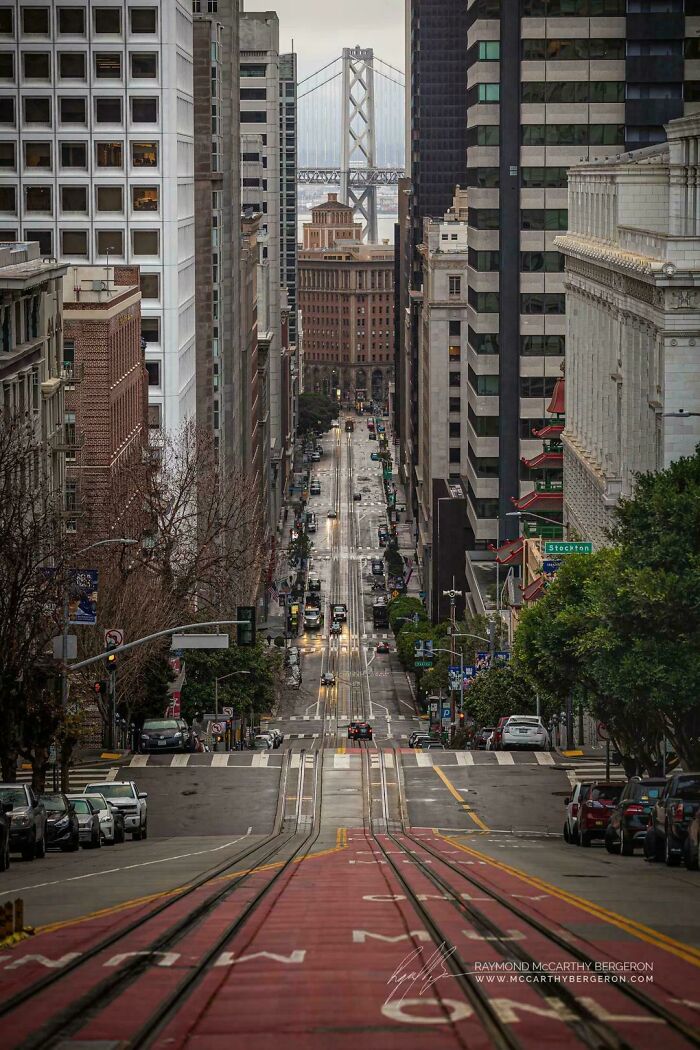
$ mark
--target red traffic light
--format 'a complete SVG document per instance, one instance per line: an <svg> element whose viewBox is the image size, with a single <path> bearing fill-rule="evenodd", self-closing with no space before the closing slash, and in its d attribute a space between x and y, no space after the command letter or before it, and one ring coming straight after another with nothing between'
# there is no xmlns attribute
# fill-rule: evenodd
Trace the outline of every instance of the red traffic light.
<svg viewBox="0 0 700 1050"><path fill-rule="evenodd" d="M93 689L96 694L101 695L107 693L107 683L104 681L96 681L93 685Z"/></svg>

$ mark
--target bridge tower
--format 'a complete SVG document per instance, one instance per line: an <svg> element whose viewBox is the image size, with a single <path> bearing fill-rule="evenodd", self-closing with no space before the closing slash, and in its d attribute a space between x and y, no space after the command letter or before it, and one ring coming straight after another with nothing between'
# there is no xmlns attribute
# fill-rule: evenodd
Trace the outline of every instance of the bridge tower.
<svg viewBox="0 0 700 1050"><path fill-rule="evenodd" d="M364 224L363 235L368 242L376 243L378 237L376 183L373 177L376 169L375 135L374 57L372 48L362 48L358 45L353 48L342 48L342 75L341 170L340 199L358 212Z"/></svg>

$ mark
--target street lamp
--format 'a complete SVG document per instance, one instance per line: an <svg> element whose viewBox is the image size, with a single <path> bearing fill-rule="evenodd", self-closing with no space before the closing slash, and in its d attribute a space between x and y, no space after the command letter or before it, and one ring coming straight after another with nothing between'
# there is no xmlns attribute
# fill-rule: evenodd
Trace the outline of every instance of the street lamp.
<svg viewBox="0 0 700 1050"><path fill-rule="evenodd" d="M555 525L563 529L564 527L563 522L529 511L519 511L506 512L506 516L512 516L520 518L527 516L533 518Z"/></svg>
<svg viewBox="0 0 700 1050"><path fill-rule="evenodd" d="M218 716L219 711L218 706L218 683L236 675L249 675L252 673L248 670L237 670L225 675L215 678L215 716Z"/></svg>

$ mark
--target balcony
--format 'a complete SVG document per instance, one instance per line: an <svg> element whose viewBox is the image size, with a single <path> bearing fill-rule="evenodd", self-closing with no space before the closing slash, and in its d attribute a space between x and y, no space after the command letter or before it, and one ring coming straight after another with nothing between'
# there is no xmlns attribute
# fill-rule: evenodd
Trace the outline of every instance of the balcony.
<svg viewBox="0 0 700 1050"><path fill-rule="evenodd" d="M85 437L84 433L78 433L74 423L66 423L59 426L50 437L49 442L53 451L60 452L72 452L82 448L85 442Z"/></svg>
<svg viewBox="0 0 700 1050"><path fill-rule="evenodd" d="M547 524L534 520L530 520L522 519L521 526L523 536L528 539L538 538L553 540L558 540L563 538L563 525L559 526L552 524Z"/></svg>

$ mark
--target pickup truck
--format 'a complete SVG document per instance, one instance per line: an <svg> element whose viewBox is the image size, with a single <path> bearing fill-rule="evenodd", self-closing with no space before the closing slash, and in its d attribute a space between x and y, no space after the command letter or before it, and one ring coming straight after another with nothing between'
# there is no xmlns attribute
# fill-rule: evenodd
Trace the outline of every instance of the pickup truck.
<svg viewBox="0 0 700 1050"><path fill-rule="evenodd" d="M676 866L680 864L683 854L689 825L700 808L700 773L676 773L669 778L663 792L651 811L649 819L649 826L644 842L644 854L649 859L664 860L667 865Z"/></svg>

